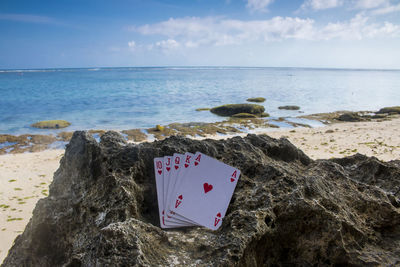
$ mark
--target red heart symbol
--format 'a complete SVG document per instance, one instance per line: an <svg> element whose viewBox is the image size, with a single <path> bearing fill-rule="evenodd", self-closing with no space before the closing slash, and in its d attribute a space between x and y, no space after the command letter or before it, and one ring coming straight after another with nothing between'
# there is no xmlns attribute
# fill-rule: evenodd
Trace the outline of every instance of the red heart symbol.
<svg viewBox="0 0 400 267"><path fill-rule="evenodd" d="M233 178L230 179L232 183L233 182L236 180Z"/></svg>
<svg viewBox="0 0 400 267"><path fill-rule="evenodd" d="M170 167L166 167L166 170L169 171L170 171Z"/></svg>
<svg viewBox="0 0 400 267"><path fill-rule="evenodd" d="M158 170L158 172L161 176L162 171L160 170Z"/></svg>
<svg viewBox="0 0 400 267"><path fill-rule="evenodd" d="M176 171L179 167L180 166L175 165L175 166Z"/></svg>
<svg viewBox="0 0 400 267"><path fill-rule="evenodd" d="M181 200L183 199L182 195L181 194L180 196L177 197Z"/></svg>
<svg viewBox="0 0 400 267"><path fill-rule="evenodd" d="M196 162L194 163L196 167L199 163L197 162Z"/></svg>
<svg viewBox="0 0 400 267"><path fill-rule="evenodd" d="M190 165L187 164L185 164L185 168L186 168Z"/></svg>
<svg viewBox="0 0 400 267"><path fill-rule="evenodd" d="M203 185L205 193L206 193L212 190L213 188L213 186L207 183L204 183Z"/></svg>
<svg viewBox="0 0 400 267"><path fill-rule="evenodd" d="M220 217L221 217L221 213L219 213L215 216Z"/></svg>

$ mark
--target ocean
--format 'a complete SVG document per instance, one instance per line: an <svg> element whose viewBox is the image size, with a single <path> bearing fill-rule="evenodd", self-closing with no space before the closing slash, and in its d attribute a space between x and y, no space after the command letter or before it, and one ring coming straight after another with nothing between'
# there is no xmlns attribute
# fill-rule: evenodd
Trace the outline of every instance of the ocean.
<svg viewBox="0 0 400 267"><path fill-rule="evenodd" d="M376 110L385 106L400 105L400 70L309 69L297 68L186 67L154 67L137 68L128 68L47 69L35 70L0 70L0 134L48 133L50 132L95 129L112 129L116 130L153 127L157 124L163 125L174 122L211 122L224 120L208 111L195 111L196 108L214 107L219 105L233 103L245 103L248 97L263 97L267 100L262 104L272 118L283 117L295 117L300 115L341 110ZM69 128L58 130L42 130L29 127L35 121L62 119L73 123ZM287 111L277 109L283 105L297 105L301 107L300 111Z"/></svg>

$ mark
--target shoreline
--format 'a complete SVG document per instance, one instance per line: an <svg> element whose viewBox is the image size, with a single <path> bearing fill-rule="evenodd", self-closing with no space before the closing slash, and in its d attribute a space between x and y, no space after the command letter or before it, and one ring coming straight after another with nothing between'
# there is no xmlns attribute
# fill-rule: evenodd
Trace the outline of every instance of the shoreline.
<svg viewBox="0 0 400 267"><path fill-rule="evenodd" d="M267 127L257 127L247 121L243 126L257 134L266 134L274 138L285 137L297 147L302 150L312 159L325 159L349 156L358 153L376 157L382 161L400 160L400 136L398 132L400 125L400 115L392 115L387 118L377 118L369 120L363 120L356 122L341 122L327 119L326 115L320 115L320 120L325 120L325 127L308 128L301 125L288 129ZM0 155L0 209L4 215L0 217L0 262L2 262L17 235L21 233L30 219L37 201L47 195L49 186L52 181L54 172L58 169L60 160L64 154L64 149L44 149L38 152L26 153L11 153ZM223 134L216 131L214 135L196 136L190 138L202 140L207 138L216 139L224 139L239 135L244 137L248 132L238 132L231 134ZM205 125L214 130L215 125ZM95 136L100 137L100 132L95 132ZM160 138L166 138L159 134Z"/></svg>
<svg viewBox="0 0 400 267"><path fill-rule="evenodd" d="M272 118L268 117L264 118L240 118L228 117L221 121L209 123L201 122L175 123L171 123L167 125L157 125L153 128L148 128L144 129L138 128L123 130L113 130L122 134L127 141L132 143L151 142L155 140L161 140L173 135L179 135L191 138L215 138L215 136L232 136L253 133L261 133L273 131L279 128L284 131L299 128L313 128L324 127L333 123L364 121L374 121L378 122L386 120L390 120L400 116L400 109L395 112L381 113L384 108L379 111L360 111L356 112L346 111L341 111L286 117ZM54 131L53 133L43 134L23 134L19 135L5 134L0 134L0 155L43 151L49 149L64 149L67 144L73 135L73 131L66 131L58 132ZM88 131L98 142L103 134L109 130L95 129L89 129Z"/></svg>

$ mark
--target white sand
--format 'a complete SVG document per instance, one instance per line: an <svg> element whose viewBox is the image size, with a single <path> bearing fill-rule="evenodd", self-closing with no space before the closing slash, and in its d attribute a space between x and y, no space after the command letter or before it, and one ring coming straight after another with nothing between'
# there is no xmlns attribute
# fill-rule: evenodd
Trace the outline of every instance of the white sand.
<svg viewBox="0 0 400 267"><path fill-rule="evenodd" d="M275 138L286 137L295 145L302 150L309 156L314 159L325 159L341 157L352 155L356 153L360 153L369 156L374 156L383 161L400 160L400 117L390 121L374 122L339 123L319 128L297 128L292 131L279 131L269 132L268 135Z"/></svg>
<svg viewBox="0 0 400 267"><path fill-rule="evenodd" d="M63 150L49 150L41 152L33 153L0 155L0 205L7 205L0 207L0 263L4 259L16 236L23 231L31 216L37 201L48 193L48 187L53 178L53 174L59 166L59 162L64 152ZM277 130L264 132L275 138L286 137L294 144L312 158L316 159L348 156L358 152L370 156L374 156L385 161L400 159L400 118L389 121L374 122L339 123L319 128L297 128L293 130ZM214 139L226 138L229 136L213 136ZM332 133L325 133L331 129Z"/></svg>
<svg viewBox="0 0 400 267"><path fill-rule="evenodd" d="M59 162L65 150L47 150L42 152L0 155L0 206L0 244L0 262L2 262L17 235L23 232L25 227L32 215L32 212L38 200L44 197L48 194L48 188L53 178L53 174L59 165Z"/></svg>

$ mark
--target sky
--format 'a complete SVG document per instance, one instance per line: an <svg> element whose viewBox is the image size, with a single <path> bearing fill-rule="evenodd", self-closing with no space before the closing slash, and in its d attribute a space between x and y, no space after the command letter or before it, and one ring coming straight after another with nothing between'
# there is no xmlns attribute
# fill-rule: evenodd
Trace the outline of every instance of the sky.
<svg viewBox="0 0 400 267"><path fill-rule="evenodd" d="M351 68L400 69L400 0L112 0L43 0L39 1L25 0L0 0L0 69L148 66L239 66L274 67Z"/></svg>

